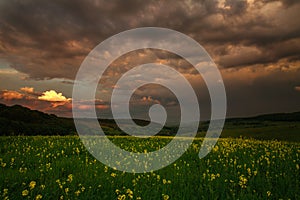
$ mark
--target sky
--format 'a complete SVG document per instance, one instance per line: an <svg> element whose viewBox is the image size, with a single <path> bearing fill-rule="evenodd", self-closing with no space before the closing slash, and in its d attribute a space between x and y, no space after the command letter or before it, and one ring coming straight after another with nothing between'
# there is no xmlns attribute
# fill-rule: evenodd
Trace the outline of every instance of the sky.
<svg viewBox="0 0 300 200"><path fill-rule="evenodd" d="M45 1L41 0L9 1L0 1L0 102L9 105L18 104L45 112L67 117L72 117L72 92L75 76L82 62L92 49L109 37L126 30L142 27L162 27L178 31L187 35L203 46L218 67L223 78L227 96L227 117L239 117L250 116L266 113L291 112L300 111L300 22L300 0L236 0L136 1L131 0L125 1L75 0L71 1L63 0ZM137 65L153 62L172 66L186 77L196 92L199 102L202 119L208 119L211 111L208 91L201 77L186 60L170 52L152 49L145 49L128 53L120 57L111 64L100 82L95 100L84 99L77 109L84 111L92 109L92 105L95 101L98 114L102 117L110 117L110 95L117 86L116 81L123 74ZM154 85L147 85L138 89L132 97L130 106L132 115L138 118L144 115L151 105L160 104L166 107L169 116L177 119L180 114L178 110L178 102L172 92L162 86Z"/></svg>

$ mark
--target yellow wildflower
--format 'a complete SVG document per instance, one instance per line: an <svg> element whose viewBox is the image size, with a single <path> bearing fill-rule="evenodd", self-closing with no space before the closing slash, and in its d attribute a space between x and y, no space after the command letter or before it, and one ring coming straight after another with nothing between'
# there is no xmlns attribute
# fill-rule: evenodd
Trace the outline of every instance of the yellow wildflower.
<svg viewBox="0 0 300 200"><path fill-rule="evenodd" d="M165 194L161 195L163 196L163 200L168 200L169 198L169 196Z"/></svg>
<svg viewBox="0 0 300 200"><path fill-rule="evenodd" d="M246 188L247 186L246 185L248 180L246 180L248 179L243 176L245 175L241 175L239 179L240 179L239 184L241 187L242 188Z"/></svg>
<svg viewBox="0 0 300 200"><path fill-rule="evenodd" d="M74 192L76 196L79 196L80 192L81 194L80 190L78 190Z"/></svg>
<svg viewBox="0 0 300 200"><path fill-rule="evenodd" d="M29 186L31 190L35 188L36 184L36 182L35 181L31 181L29 184Z"/></svg>
<svg viewBox="0 0 300 200"><path fill-rule="evenodd" d="M27 190L23 190L22 192L22 196L27 196L29 193L29 191Z"/></svg>
<svg viewBox="0 0 300 200"><path fill-rule="evenodd" d="M129 189L127 189L126 192L128 196L128 197L132 199L133 197L133 191Z"/></svg>
<svg viewBox="0 0 300 200"><path fill-rule="evenodd" d="M72 182L73 178L73 175L71 174L69 174L67 180L68 182Z"/></svg>
<svg viewBox="0 0 300 200"><path fill-rule="evenodd" d="M124 193L123 195L119 195L117 199L120 200L125 200L126 199L126 195Z"/></svg>
<svg viewBox="0 0 300 200"><path fill-rule="evenodd" d="M3 189L3 196L4 196L8 193L8 189Z"/></svg>

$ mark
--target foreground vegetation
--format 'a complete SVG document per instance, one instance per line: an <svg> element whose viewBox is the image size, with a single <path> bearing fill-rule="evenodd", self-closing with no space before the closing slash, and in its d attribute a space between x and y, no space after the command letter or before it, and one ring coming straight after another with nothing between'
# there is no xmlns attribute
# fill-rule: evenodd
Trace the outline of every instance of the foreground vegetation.
<svg viewBox="0 0 300 200"><path fill-rule="evenodd" d="M96 160L88 153L78 137L74 136L60 137L30 136L25 137L0 137L0 196L4 199L165 199L279 199L300 199L300 175L299 167L300 143L272 141L264 141L244 139L220 139L211 153L203 159L199 161L198 154L202 139L195 140L187 152L174 163L163 169L149 173L141 174L124 173L107 167ZM168 143L171 138L161 137L155 137L151 139L137 139L125 137L111 137L110 139L116 144L125 149L136 145L138 150L152 150Z"/></svg>

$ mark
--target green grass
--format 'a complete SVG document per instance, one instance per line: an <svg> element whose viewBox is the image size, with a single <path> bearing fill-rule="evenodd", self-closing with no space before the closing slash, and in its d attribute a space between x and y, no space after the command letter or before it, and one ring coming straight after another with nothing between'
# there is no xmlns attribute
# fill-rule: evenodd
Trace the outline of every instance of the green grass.
<svg viewBox="0 0 300 200"><path fill-rule="evenodd" d="M233 120L225 123L221 136L221 138L236 138L243 137L256 139L261 140L274 140L274 139L282 141L300 142L300 122L298 121L292 122L276 121L253 121L247 120L249 121L239 121ZM200 125L200 130L197 136L200 137L204 137L207 129L208 123L206 124Z"/></svg>
<svg viewBox="0 0 300 200"><path fill-rule="evenodd" d="M174 163L165 168L157 171L141 174L124 173L105 166L90 155L85 149L79 138L74 136L62 137L47 137L35 136L33 137L0 137L0 197L4 199L34 199L42 196L42 199L129 199L179 199L183 200L196 199L300 199L300 173L299 169L300 143L273 141L267 140L263 141L250 139L220 139L211 153L202 160L198 159L198 154L202 139L196 139L186 153ZM163 137L155 137L147 140L124 137L111 137L110 139L116 144L123 147L135 147L139 151L144 149L153 150L168 143L171 138Z"/></svg>

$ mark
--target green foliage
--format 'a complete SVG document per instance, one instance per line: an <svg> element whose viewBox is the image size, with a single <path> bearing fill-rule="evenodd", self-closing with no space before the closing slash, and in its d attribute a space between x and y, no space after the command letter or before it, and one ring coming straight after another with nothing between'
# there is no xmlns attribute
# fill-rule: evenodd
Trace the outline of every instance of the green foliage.
<svg viewBox="0 0 300 200"><path fill-rule="evenodd" d="M0 137L0 195L3 199L7 198L12 199L56 199L159 199L181 199L185 200L196 199L300 199L300 178L299 163L300 143L272 141L264 141L244 139L220 139L209 155L200 160L197 155L203 139L196 139L186 153L174 163L160 170L151 173L139 174L124 173L105 166L94 158L88 153L78 137L48 137L40 136L30 137ZM173 138L166 137L156 137L144 139L130 137L110 137L111 141L122 148L129 150L135 149L139 151L146 149L150 151L161 148Z"/></svg>

